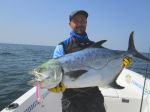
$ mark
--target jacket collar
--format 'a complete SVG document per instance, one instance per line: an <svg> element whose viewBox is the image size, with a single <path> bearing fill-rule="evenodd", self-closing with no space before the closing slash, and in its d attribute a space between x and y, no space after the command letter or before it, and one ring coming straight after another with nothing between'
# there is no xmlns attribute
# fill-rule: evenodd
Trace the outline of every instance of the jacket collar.
<svg viewBox="0 0 150 112"><path fill-rule="evenodd" d="M71 32L70 33L71 38L72 37L79 42L81 42L81 43L86 41L89 40L86 32L84 33L86 34L80 35L79 35L73 31Z"/></svg>

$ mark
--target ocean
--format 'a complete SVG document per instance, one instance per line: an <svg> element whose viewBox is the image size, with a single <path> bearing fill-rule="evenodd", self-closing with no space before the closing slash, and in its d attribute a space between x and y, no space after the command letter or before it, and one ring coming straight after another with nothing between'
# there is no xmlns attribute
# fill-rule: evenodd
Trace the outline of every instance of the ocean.
<svg viewBox="0 0 150 112"><path fill-rule="evenodd" d="M30 74L33 69L40 64L48 60L52 57L53 53L53 51L55 47L49 46L44 46L30 45L26 45L8 44L0 44L0 110L1 110L16 99L31 88L31 86L28 86L27 83L31 78L32 77Z"/></svg>
<svg viewBox="0 0 150 112"><path fill-rule="evenodd" d="M55 47L53 46L43 46L33 45L5 44L0 44L0 110L1 110L16 99L26 92L31 88L33 88L31 86L27 85L27 81L31 80L31 71L36 67L42 63L52 58L53 52ZM134 59L134 65L132 65L129 69L142 74L144 75L146 74L146 70L147 62L143 61L139 59ZM150 78L150 65L149 63L148 70L148 78ZM148 56L148 53L144 53L145 56Z"/></svg>

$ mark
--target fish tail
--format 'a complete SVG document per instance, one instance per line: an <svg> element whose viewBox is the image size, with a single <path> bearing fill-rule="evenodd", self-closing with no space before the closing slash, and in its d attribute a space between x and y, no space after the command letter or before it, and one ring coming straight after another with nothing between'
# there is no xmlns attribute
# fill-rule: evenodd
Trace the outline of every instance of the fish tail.
<svg viewBox="0 0 150 112"><path fill-rule="evenodd" d="M134 56L135 57L148 61L150 61L150 59L146 57L137 51L134 44L134 39L133 38L134 32L132 31L129 38L128 51L128 52Z"/></svg>

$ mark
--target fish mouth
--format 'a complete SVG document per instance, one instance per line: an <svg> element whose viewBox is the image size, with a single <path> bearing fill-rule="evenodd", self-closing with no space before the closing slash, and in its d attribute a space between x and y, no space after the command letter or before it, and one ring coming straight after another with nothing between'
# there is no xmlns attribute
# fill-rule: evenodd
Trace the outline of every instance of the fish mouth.
<svg viewBox="0 0 150 112"><path fill-rule="evenodd" d="M33 72L34 77L35 75L35 80L39 81L40 82L51 77L48 76L46 75L43 75L43 73L37 72L35 69ZM54 81L55 80L57 80L57 75L56 71L53 71L54 76L53 74ZM62 77L62 74L61 75Z"/></svg>
<svg viewBox="0 0 150 112"><path fill-rule="evenodd" d="M38 83L40 84L40 88L43 88L41 89L46 88L47 88L47 89L56 87L60 82L61 82L63 73L62 72L58 78L56 71L54 74L53 78L47 77L49 76L45 77L41 77L42 73L40 73L36 71L34 71L34 78L26 83L31 86L36 86L37 82Z"/></svg>
<svg viewBox="0 0 150 112"><path fill-rule="evenodd" d="M37 72L34 68L33 73L34 77L35 75L34 79L39 82L44 81L42 80L46 79L46 77L44 78L42 73Z"/></svg>

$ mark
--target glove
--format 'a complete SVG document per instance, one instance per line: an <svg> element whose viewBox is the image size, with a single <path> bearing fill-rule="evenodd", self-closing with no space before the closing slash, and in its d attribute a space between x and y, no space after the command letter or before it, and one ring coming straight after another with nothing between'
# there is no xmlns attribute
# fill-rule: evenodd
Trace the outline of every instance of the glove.
<svg viewBox="0 0 150 112"><path fill-rule="evenodd" d="M62 83L61 82L58 86L50 89L48 89L48 91L56 93L63 92L67 89L66 88L64 84Z"/></svg>
<svg viewBox="0 0 150 112"><path fill-rule="evenodd" d="M128 68L132 63L132 58L130 57L125 57L122 62L123 67Z"/></svg>

